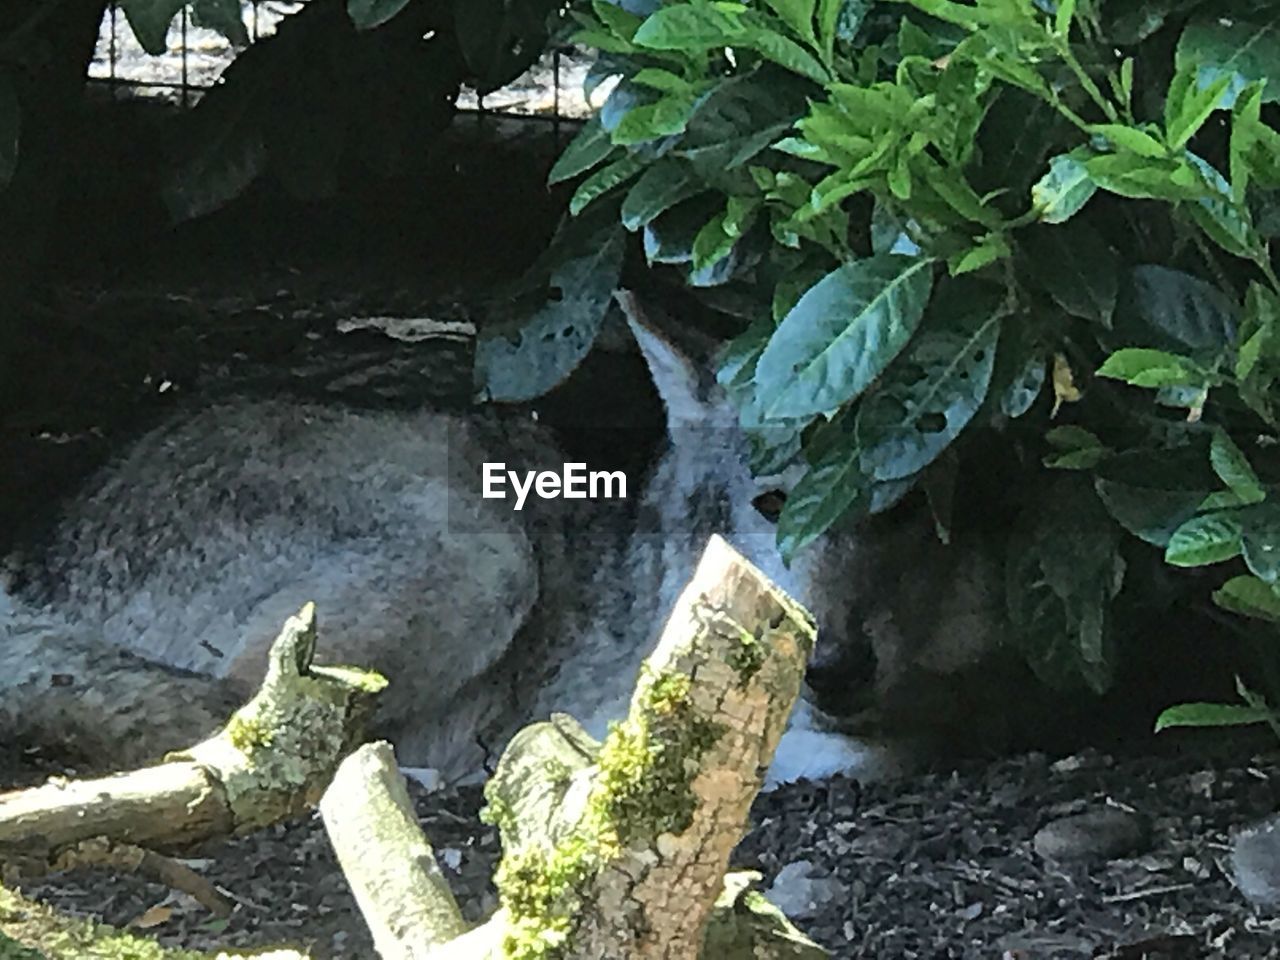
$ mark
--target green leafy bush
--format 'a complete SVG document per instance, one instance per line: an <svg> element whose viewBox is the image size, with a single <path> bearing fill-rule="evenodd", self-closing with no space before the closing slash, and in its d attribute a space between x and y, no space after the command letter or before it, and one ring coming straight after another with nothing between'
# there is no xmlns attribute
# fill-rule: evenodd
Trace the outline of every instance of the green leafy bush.
<svg viewBox="0 0 1280 960"><path fill-rule="evenodd" d="M1204 0L911 0L897 3L868 0L593 0L574 9L579 41L600 51L591 82L619 78L603 107L559 158L552 181L578 179L571 210L581 213L609 198L618 212L613 230L637 234L648 261L680 272L689 286L745 320L719 375L757 439L762 469L798 459L808 470L779 517L779 543L790 556L841 518L886 509L980 432L999 431L1010 450L1030 451L1063 481L1046 483L1010 536L1008 614L1030 661L1050 680L1103 690L1114 676L1111 604L1124 584L1133 537L1159 549L1176 566L1233 564L1213 598L1221 607L1270 625L1280 619L1280 511L1275 502L1280 300L1271 244L1280 228L1280 138L1272 106L1280 97L1280 14L1273 3ZM1164 724L1275 719L1261 695L1243 689L1243 708L1190 705L1164 715Z"/></svg>

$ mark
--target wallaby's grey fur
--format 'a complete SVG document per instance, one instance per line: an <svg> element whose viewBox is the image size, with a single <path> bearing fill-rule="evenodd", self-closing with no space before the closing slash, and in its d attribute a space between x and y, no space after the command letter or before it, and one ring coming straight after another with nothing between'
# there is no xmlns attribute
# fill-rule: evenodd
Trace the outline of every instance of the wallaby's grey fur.
<svg viewBox="0 0 1280 960"><path fill-rule="evenodd" d="M634 298L620 296L668 415L668 443L654 470L624 511L578 501L516 513L510 501L480 499L481 463L500 460L523 469L555 469L566 460L549 434L526 417L494 413L366 412L290 400L224 402L173 420L143 437L71 502L42 555L23 562L15 609L0 614L9 624L4 660L26 656L25 682L38 690L50 671L71 673L82 713L74 724L64 709L46 717L0 707L0 722L57 737L70 728L122 761L156 754L221 721L224 700L250 691L261 677L265 650L287 617L309 599L317 600L323 652L328 659L372 666L390 677L381 720L406 765L435 767L449 780L476 774L519 725L556 709L576 715L597 735L624 710L638 670L711 533L720 533L815 612L821 629L848 629L858 551L828 538L786 570L775 551L773 526L751 504L779 481L751 478L735 415L710 378L662 336L642 324ZM774 780L846 770L880 772L887 755L816 727L811 710L802 704L778 752ZM172 668L219 680L213 688Z"/></svg>

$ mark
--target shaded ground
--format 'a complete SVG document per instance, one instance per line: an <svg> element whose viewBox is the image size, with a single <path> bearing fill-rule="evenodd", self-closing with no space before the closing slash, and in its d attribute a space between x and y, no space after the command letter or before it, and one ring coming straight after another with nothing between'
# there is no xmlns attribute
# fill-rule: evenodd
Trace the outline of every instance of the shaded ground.
<svg viewBox="0 0 1280 960"><path fill-rule="evenodd" d="M1280 799L1280 755L1242 759L1218 750L1214 755L1114 758L1086 753L1058 762L1034 755L863 788L847 780L791 786L757 800L752 829L734 857L738 865L762 870L766 887L785 865L807 860L826 900L797 921L837 958L991 958L1054 960L1100 957L1160 960L1280 958L1280 918L1260 917L1239 897L1223 868L1229 830L1275 809ZM84 871L23 888L64 911L124 926L144 919L151 934L167 945L194 948L304 944L319 958L372 957L372 947L317 817L209 847L190 863L237 903L230 921L217 921L185 898L137 877ZM422 824L469 917L479 917L495 903L488 879L498 853L495 832L478 821L479 790L441 795L413 790ZM1109 804L1131 809L1148 825L1148 842L1125 859L1069 865L1046 863L1032 849L1034 832L1055 817Z"/></svg>

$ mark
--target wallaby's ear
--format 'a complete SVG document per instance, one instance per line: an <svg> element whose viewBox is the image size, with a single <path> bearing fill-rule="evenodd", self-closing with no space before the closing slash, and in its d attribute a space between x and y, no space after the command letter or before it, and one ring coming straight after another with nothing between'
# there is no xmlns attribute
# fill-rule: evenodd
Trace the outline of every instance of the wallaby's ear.
<svg viewBox="0 0 1280 960"><path fill-rule="evenodd" d="M669 423L700 421L706 417L707 403L701 398L700 379L697 367L684 353L656 328L646 315L635 294L631 291L619 289L614 295L635 338L648 367L655 386L666 410Z"/></svg>

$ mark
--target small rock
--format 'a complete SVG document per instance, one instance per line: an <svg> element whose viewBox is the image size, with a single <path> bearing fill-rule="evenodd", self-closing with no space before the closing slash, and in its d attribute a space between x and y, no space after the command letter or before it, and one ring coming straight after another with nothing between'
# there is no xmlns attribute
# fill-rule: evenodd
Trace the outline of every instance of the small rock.
<svg viewBox="0 0 1280 960"><path fill-rule="evenodd" d="M792 919L803 919L813 916L823 906L840 895L842 890L839 881L830 876L811 876L814 866L810 861L800 860L788 864L780 869L766 895L768 899Z"/></svg>
<svg viewBox="0 0 1280 960"><path fill-rule="evenodd" d="M1080 753L1063 758L1050 765L1050 769L1053 773L1061 775L1074 773L1089 769L1110 767L1113 762L1111 757L1093 750L1086 749Z"/></svg>
<svg viewBox="0 0 1280 960"><path fill-rule="evenodd" d="M1247 899L1257 906L1271 910L1280 910L1280 813L1235 834L1232 842L1231 861L1233 875L1236 886Z"/></svg>
<svg viewBox="0 0 1280 960"><path fill-rule="evenodd" d="M1037 831L1033 843L1037 854L1048 860L1110 860L1138 851L1147 840L1147 831L1141 818L1135 814L1111 807L1099 809L1052 820Z"/></svg>

